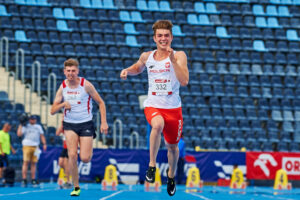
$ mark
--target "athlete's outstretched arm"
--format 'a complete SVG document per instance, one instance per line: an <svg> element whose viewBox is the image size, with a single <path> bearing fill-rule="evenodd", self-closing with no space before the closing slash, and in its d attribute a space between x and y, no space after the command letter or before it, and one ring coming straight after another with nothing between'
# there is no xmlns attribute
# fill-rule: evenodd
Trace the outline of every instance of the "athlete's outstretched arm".
<svg viewBox="0 0 300 200"><path fill-rule="evenodd" d="M103 133L107 134L108 132L108 126L106 116L106 108L105 103L98 93L93 85L93 84L86 80L85 83L85 89L88 94L98 103L99 107L100 114L101 118L101 123L100 132Z"/></svg>
<svg viewBox="0 0 300 200"><path fill-rule="evenodd" d="M135 75L139 74L144 71L145 65L145 64L149 56L150 52L145 52L143 53L142 53L138 61L129 67L127 68L122 70L120 74L120 78L124 80L128 79L127 78L127 75Z"/></svg>
<svg viewBox="0 0 300 200"><path fill-rule="evenodd" d="M174 68L175 73L177 78L181 85L181 86L185 86L188 84L189 80L189 73L187 65L187 58L186 54L182 51L179 51L174 54L174 52L172 48L168 48L169 56Z"/></svg>
<svg viewBox="0 0 300 200"><path fill-rule="evenodd" d="M54 100L53 104L51 108L51 112L50 110L51 115L53 115L63 108L67 109L68 110L72 109L71 108L70 104L67 101L63 102L62 101L63 98L62 93L62 85L61 85L56 94L56 96Z"/></svg>

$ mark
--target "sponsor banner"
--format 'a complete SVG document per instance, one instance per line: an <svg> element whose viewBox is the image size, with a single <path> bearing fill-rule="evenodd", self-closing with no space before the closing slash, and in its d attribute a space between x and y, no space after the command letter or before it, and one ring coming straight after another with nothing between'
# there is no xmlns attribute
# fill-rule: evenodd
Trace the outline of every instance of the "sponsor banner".
<svg viewBox="0 0 300 200"><path fill-rule="evenodd" d="M78 169L80 180L93 181L96 176L103 178L106 165L112 164L116 166L118 174L119 180L125 182L127 181L136 182L140 180L145 180L145 173L148 168L149 158L149 150L135 150L101 149L94 149L92 160L88 163L82 163L79 158L78 165ZM245 158L245 152L191 152L187 151L186 162L184 167L185 175L187 175L188 169L195 166L200 169L200 176L202 180L207 181L215 182L220 178L230 178L234 163L237 164L244 174L246 173ZM60 168L58 164L58 161L62 148L54 147L49 147L46 152L42 152L38 165L38 174L40 179L50 179L51 177L56 180ZM157 158L157 166L159 167L162 180L164 183L166 180L166 170L168 167L167 154L167 150L159 150ZM187 180L185 176L183 181Z"/></svg>
<svg viewBox="0 0 300 200"><path fill-rule="evenodd" d="M275 152L246 152L246 162L248 171L247 176L248 179L275 179L276 171L280 169L284 169L287 173L289 180L300 180L300 153Z"/></svg>
<svg viewBox="0 0 300 200"><path fill-rule="evenodd" d="M238 166L242 171L245 176L247 169L246 170L245 160L245 153L243 152L194 152L190 154L195 157L195 158L197 165L197 166L200 170L200 178L205 181L212 182L217 182L219 178L226 179L230 179L234 164L237 164Z"/></svg>

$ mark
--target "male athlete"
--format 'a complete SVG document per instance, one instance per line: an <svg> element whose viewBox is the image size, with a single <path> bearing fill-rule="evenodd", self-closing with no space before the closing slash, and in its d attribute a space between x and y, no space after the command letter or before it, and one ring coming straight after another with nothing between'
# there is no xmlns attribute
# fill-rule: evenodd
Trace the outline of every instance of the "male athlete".
<svg viewBox="0 0 300 200"><path fill-rule="evenodd" d="M80 158L82 162L88 163L92 157L93 146L92 142L95 135L95 131L94 124L92 120L93 115L92 112L92 99L98 103L101 117L101 123L100 132L107 134L108 128L106 117L106 110L104 102L94 87L92 83L81 77L78 77L79 71L79 64L77 60L69 59L64 62L64 72L66 79L62 83L58 90L53 104L51 110L52 115L63 109L64 119L63 124L64 132L66 137L69 161L69 171L73 181L74 189L70 195L73 196L79 196L80 192L77 161L77 149L80 144Z"/></svg>
<svg viewBox="0 0 300 200"><path fill-rule="evenodd" d="M149 88L148 89L148 96L144 103L145 108L144 112L147 120L151 125L150 142L150 157L149 168L146 173L146 181L151 183L155 182L156 159L160 144L162 131L163 133L167 149L168 149L168 161L169 167L167 170L167 191L170 196L174 195L176 191L175 179L174 178L179 154L178 145L181 135L183 124L181 101L179 94L179 90L180 86L187 86L189 79L189 73L187 65L187 59L186 54L182 51L174 51L171 47L171 43L173 38L172 31L172 23L167 20L160 20L154 23L153 28L154 34L153 38L156 44L157 50L142 53L138 61L131 66L121 71L120 76L125 81L128 75L136 75L142 72L146 66L147 67Z"/></svg>

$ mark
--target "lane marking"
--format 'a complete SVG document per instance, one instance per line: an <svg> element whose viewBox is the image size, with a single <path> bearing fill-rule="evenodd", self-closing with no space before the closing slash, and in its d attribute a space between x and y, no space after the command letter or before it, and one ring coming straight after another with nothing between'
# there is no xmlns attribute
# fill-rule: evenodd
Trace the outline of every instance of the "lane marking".
<svg viewBox="0 0 300 200"><path fill-rule="evenodd" d="M53 191L58 190L60 189L47 189L45 190L33 190L27 191L16 193L1 194L0 195L1 196L6 196L19 195L31 193L44 192L49 191Z"/></svg>
<svg viewBox="0 0 300 200"><path fill-rule="evenodd" d="M105 200L117 195L123 192L124 192L124 190L120 190L120 191L114 193L108 196L100 198L99 200Z"/></svg>
<svg viewBox="0 0 300 200"><path fill-rule="evenodd" d="M184 192L186 193L194 196L199 197L204 200L213 200L208 198L207 198L201 195L197 195L199 194Z"/></svg>

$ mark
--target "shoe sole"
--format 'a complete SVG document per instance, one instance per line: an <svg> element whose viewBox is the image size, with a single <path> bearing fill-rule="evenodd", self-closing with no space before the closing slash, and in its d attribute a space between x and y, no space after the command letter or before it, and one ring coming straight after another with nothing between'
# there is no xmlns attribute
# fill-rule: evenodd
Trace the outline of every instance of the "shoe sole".
<svg viewBox="0 0 300 200"><path fill-rule="evenodd" d="M146 175L146 181L150 183L154 183L155 181L155 179L151 180L149 180L149 179Z"/></svg>
<svg viewBox="0 0 300 200"><path fill-rule="evenodd" d="M167 187L167 192L169 195L170 196L174 196L176 192L176 185L175 183L174 192L172 195L171 191L170 193ZM168 175L169 168L167 168L166 172L167 176L167 180L169 178Z"/></svg>

